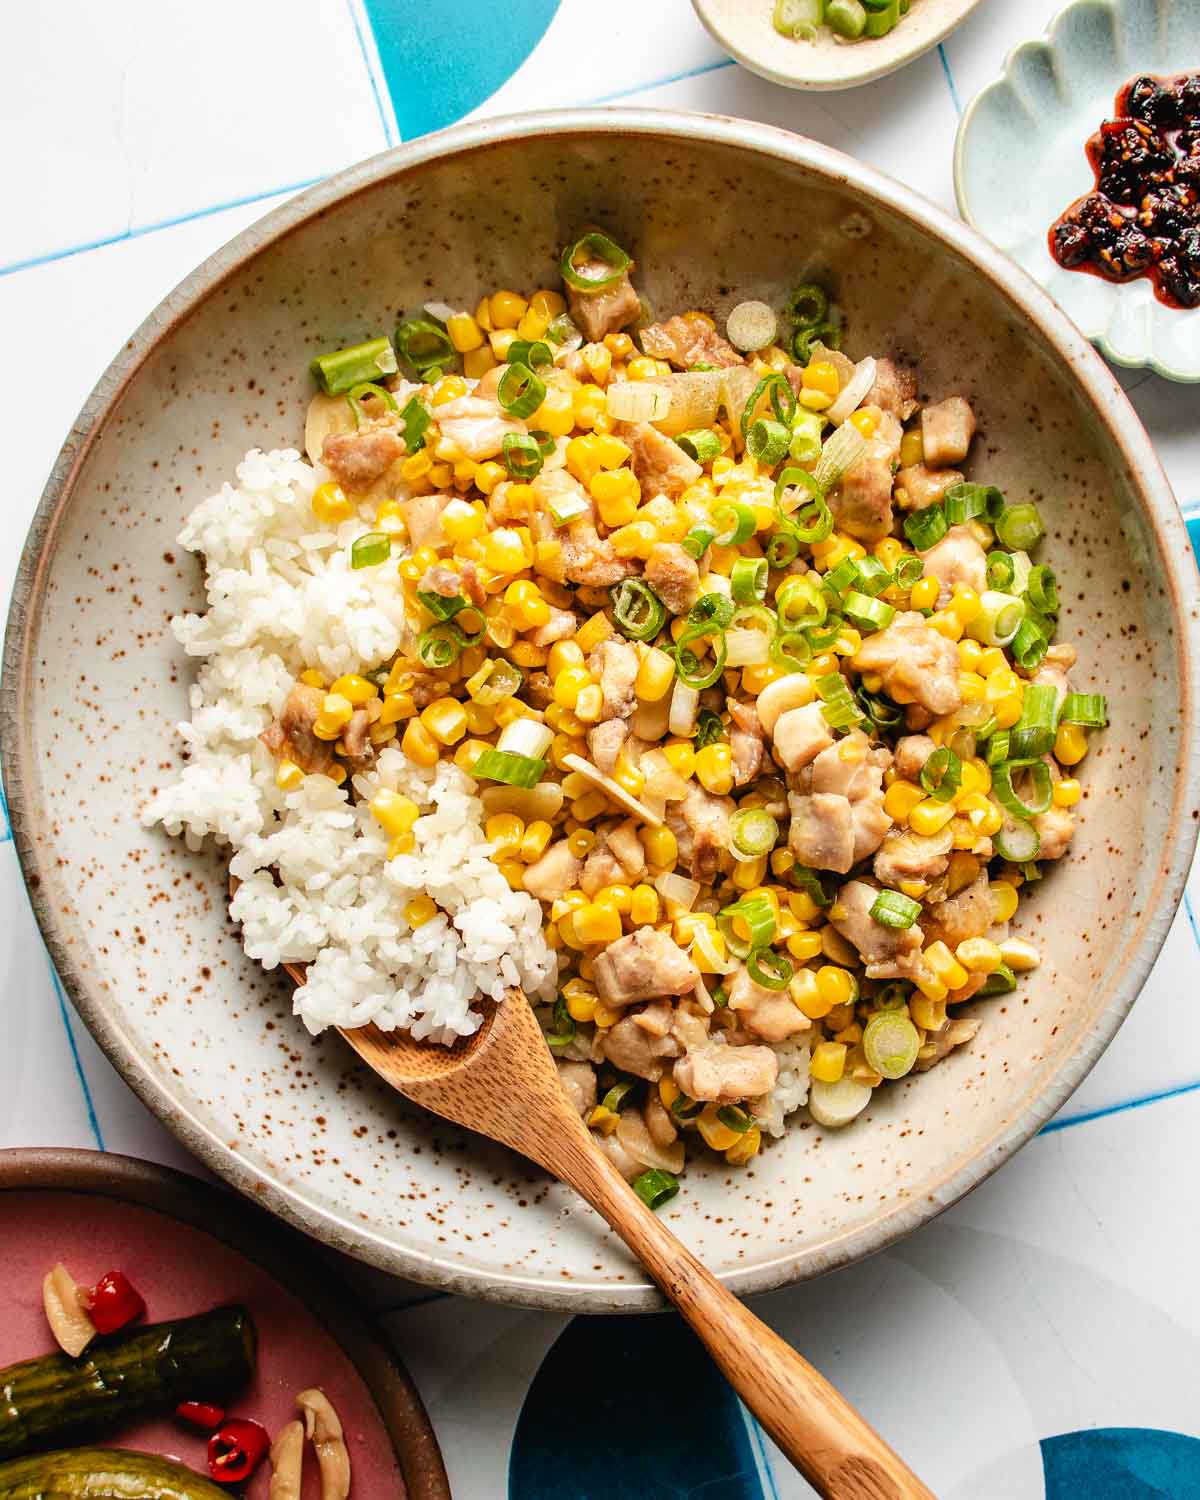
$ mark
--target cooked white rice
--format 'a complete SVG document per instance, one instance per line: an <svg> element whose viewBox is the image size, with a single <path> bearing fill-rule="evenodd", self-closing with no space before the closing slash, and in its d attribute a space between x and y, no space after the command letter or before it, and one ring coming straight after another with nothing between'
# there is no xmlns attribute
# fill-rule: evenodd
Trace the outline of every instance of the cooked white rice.
<svg viewBox="0 0 1200 1500"><path fill-rule="evenodd" d="M208 611L176 617L174 632L188 654L204 659L190 694L192 718L178 727L191 757L178 778L155 795L141 815L197 848L209 837L232 847L231 874L242 882L229 910L242 925L246 953L269 969L285 962L308 965L307 983L295 991L295 1010L314 1034L329 1026L409 1027L415 1036L449 1043L476 1030L481 1020L472 1003L481 994L500 999L506 987L520 984L535 1001L553 998L558 964L542 935L541 907L531 895L513 891L490 859L473 782L451 763L420 770L398 749L384 748L371 774L355 777L356 803L326 775L310 775L291 793L276 787L276 761L258 737L278 714L299 671L315 666L331 677L371 669L393 658L404 627L404 604L391 569L350 569L349 544L364 528L358 519L315 532L310 499L321 476L293 450L251 451L237 468L237 482L196 506L179 538L181 546L205 555ZM420 804L413 853L387 860L387 839L366 805L381 786L397 790ZM413 930L404 918L404 907L420 893L433 897L441 914Z"/></svg>
<svg viewBox="0 0 1200 1500"><path fill-rule="evenodd" d="M775 1138L783 1137L786 1117L807 1103L810 1085L810 1042L805 1036L773 1045L778 1062L779 1070L775 1087L767 1098L766 1109L758 1114L763 1130Z"/></svg>

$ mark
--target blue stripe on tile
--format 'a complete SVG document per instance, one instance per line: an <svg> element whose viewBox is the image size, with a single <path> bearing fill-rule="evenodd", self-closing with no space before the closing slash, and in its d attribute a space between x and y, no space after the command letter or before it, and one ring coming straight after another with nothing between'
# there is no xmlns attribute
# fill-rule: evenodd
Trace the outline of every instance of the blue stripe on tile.
<svg viewBox="0 0 1200 1500"><path fill-rule="evenodd" d="M0 782L0 843L11 841L11 826L8 813L8 809L2 782Z"/></svg>
<svg viewBox="0 0 1200 1500"><path fill-rule="evenodd" d="M106 1147L89 1085L75 1038L65 993L52 961L47 953L47 964L57 999L60 1016L68 1041L77 1077L83 1094L88 1120L97 1149L104 1151Z"/></svg>
<svg viewBox="0 0 1200 1500"><path fill-rule="evenodd" d="M944 75L956 113L961 116L962 112L962 107L944 44L939 44L937 50Z"/></svg>
<svg viewBox="0 0 1200 1500"><path fill-rule="evenodd" d="M1043 1127L1040 1134L1044 1135L1101 1119L1200 1091L1200 1081L1195 1081L1091 1111L1064 1118L1056 1118Z"/></svg>
<svg viewBox="0 0 1200 1500"><path fill-rule="evenodd" d="M1200 1440L1190 1435L1152 1429L1118 1428L1079 1431L1042 1440L1041 1446L1044 1470L1046 1500L1158 1500L1200 1500Z"/></svg>
<svg viewBox="0 0 1200 1500"><path fill-rule="evenodd" d="M356 0L347 0L347 5L363 61L369 77L374 100L386 141L389 146L396 144L396 135L391 113L385 105L379 86L373 61L369 51L360 18Z"/></svg>
<svg viewBox="0 0 1200 1500"><path fill-rule="evenodd" d="M641 83L607 94L582 101L584 107L611 103L673 84L721 70L736 66L736 62L728 57L710 63L698 65L692 68L670 75Z"/></svg>
<svg viewBox="0 0 1200 1500"><path fill-rule="evenodd" d="M1185 891L1183 899L1183 905L1187 919L1198 949L1200 951L1200 924L1191 902L1190 895Z"/></svg>
<svg viewBox="0 0 1200 1500"><path fill-rule="evenodd" d="M752 1413L739 1400L739 1406L751 1440L751 1444L759 1465L759 1477L764 1489L766 1500L779 1500L779 1493L769 1461L763 1429Z"/></svg>
<svg viewBox="0 0 1200 1500"><path fill-rule="evenodd" d="M1185 517L1187 530L1198 565L1200 563L1200 513Z"/></svg>

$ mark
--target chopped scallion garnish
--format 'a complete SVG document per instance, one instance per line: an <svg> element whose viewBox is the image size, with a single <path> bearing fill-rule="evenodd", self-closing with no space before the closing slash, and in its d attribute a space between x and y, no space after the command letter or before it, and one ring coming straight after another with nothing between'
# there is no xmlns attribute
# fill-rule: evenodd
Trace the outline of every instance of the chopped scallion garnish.
<svg viewBox="0 0 1200 1500"><path fill-rule="evenodd" d="M915 1065L921 1042L916 1026L907 1016L897 1010L884 1010L873 1015L864 1028L862 1043L868 1065L885 1078L894 1081L907 1075Z"/></svg>
<svg viewBox="0 0 1200 1500"><path fill-rule="evenodd" d="M944 509L940 504L934 504L914 512L905 518L903 528L906 536L916 550L922 552L927 551L943 539L949 528Z"/></svg>
<svg viewBox="0 0 1200 1500"><path fill-rule="evenodd" d="M1015 760L1032 759L1046 754L1053 746L1057 721L1057 689L1052 685L1030 683L1025 687L1020 720L1010 729L1010 758Z"/></svg>
<svg viewBox="0 0 1200 1500"><path fill-rule="evenodd" d="M1043 759L1005 761L993 769L993 793L1001 806L1013 819L1027 821L1045 812L1050 807L1052 798L1052 780L1049 767ZM1030 802L1023 802L1014 789L1013 780L1017 774L1027 774L1031 783Z"/></svg>
<svg viewBox="0 0 1200 1500"><path fill-rule="evenodd" d="M431 320L418 318L404 321L395 330L395 347L400 356L421 375L432 374L433 368L441 366L455 357L456 352L444 327Z"/></svg>
<svg viewBox="0 0 1200 1500"><path fill-rule="evenodd" d="M544 383L529 366L522 363L512 363L507 366L499 381L496 394L498 403L512 418L523 419L530 417L540 406L545 396L546 388Z"/></svg>
<svg viewBox="0 0 1200 1500"><path fill-rule="evenodd" d="M414 394L406 404L400 414L404 427L405 446L410 454L420 451L425 445L425 434L433 417L429 407Z"/></svg>
<svg viewBox="0 0 1200 1500"><path fill-rule="evenodd" d="M731 842L735 853L748 860L767 854L775 847L779 837L779 825L774 816L762 808L740 809L730 821Z"/></svg>
<svg viewBox="0 0 1200 1500"><path fill-rule="evenodd" d="M843 609L846 618L861 631L869 633L886 629L895 617L895 608L884 600L871 597L857 590L852 590L847 593L843 602Z"/></svg>
<svg viewBox="0 0 1200 1500"><path fill-rule="evenodd" d="M960 789L962 777L962 763L960 757L949 747L943 746L932 752L922 767L919 778L922 789L932 798L943 803L950 802Z"/></svg>
<svg viewBox="0 0 1200 1500"><path fill-rule="evenodd" d="M633 1180L632 1186L640 1199L652 1210L656 1210L676 1195L680 1189L677 1178L671 1173L661 1169L654 1168L646 1171Z"/></svg>
<svg viewBox="0 0 1200 1500"><path fill-rule="evenodd" d="M870 910L870 917L881 925L898 930L905 930L911 927L921 914L921 904L898 891L890 889L881 889L876 897Z"/></svg>
<svg viewBox="0 0 1200 1500"><path fill-rule="evenodd" d="M829 726L836 729L848 729L861 722L864 716L853 696L844 677L835 672L818 677L814 685L821 702L821 711Z"/></svg>
<svg viewBox="0 0 1200 1500"><path fill-rule="evenodd" d="M1068 693L1064 699L1059 717L1059 722L1095 728L1104 728L1108 724L1107 700L1105 695L1094 693Z"/></svg>
<svg viewBox="0 0 1200 1500"><path fill-rule="evenodd" d="M420 635L417 643L418 657L424 665L436 670L450 666L458 659L465 645L465 639L460 629L452 622L445 622L429 628Z"/></svg>
<svg viewBox="0 0 1200 1500"><path fill-rule="evenodd" d="M994 528L998 539L1007 547L1014 551L1030 551L1045 534L1045 528L1037 506L1031 502L1005 508L995 519Z"/></svg>
<svg viewBox="0 0 1200 1500"><path fill-rule="evenodd" d="M776 930L775 910L770 900L764 896L744 899L721 910L717 918L718 929L724 937L730 953L735 957L744 960L754 950L766 947L773 941Z"/></svg>
<svg viewBox="0 0 1200 1500"><path fill-rule="evenodd" d="M794 975L794 966L790 959L770 948L754 948L746 959L747 972L754 982L764 988L772 990L784 990Z"/></svg>
<svg viewBox="0 0 1200 1500"><path fill-rule="evenodd" d="M536 439L528 434L504 433L502 444L502 456L510 475L515 479L528 482L540 474L544 461L542 451Z"/></svg>
<svg viewBox="0 0 1200 1500"><path fill-rule="evenodd" d="M372 340L319 356L311 362L310 369L322 391L331 395L345 394L364 382L374 382L384 376L396 373L398 369L396 355L386 335Z"/></svg>
<svg viewBox="0 0 1200 1500"><path fill-rule="evenodd" d="M613 586L610 592L614 615L614 623L627 638L640 641L651 641L663 627L666 617L665 607L651 586L640 579L628 578Z"/></svg>
<svg viewBox="0 0 1200 1500"><path fill-rule="evenodd" d="M753 507L740 502L728 502L717 507L712 518L718 530L712 544L720 547L739 546L755 533L757 519Z"/></svg>
<svg viewBox="0 0 1200 1500"><path fill-rule="evenodd" d="M354 540L351 547L351 568L355 570L371 566L375 566L388 560L391 550L391 538L387 533L366 533Z"/></svg>
<svg viewBox="0 0 1200 1500"><path fill-rule="evenodd" d="M676 443L692 458L697 462L704 464L719 456L721 451L721 444L717 433L710 429L694 429L683 433L675 438Z"/></svg>
<svg viewBox="0 0 1200 1500"><path fill-rule="evenodd" d="M471 769L471 775L478 779L487 779L530 790L539 783L546 770L547 761L518 753L490 748L481 752Z"/></svg>
<svg viewBox="0 0 1200 1500"><path fill-rule="evenodd" d="M632 258L609 237L599 232L591 232L579 238L564 250L560 264L561 277L570 287L583 292L597 292L615 284L632 264ZM581 254L585 254L588 265L600 264L606 269L597 274L583 274L575 263Z"/></svg>
<svg viewBox="0 0 1200 1500"><path fill-rule="evenodd" d="M740 558L735 561L730 576L731 594L735 602L748 605L761 602L765 597L768 581L769 568L766 558Z"/></svg>

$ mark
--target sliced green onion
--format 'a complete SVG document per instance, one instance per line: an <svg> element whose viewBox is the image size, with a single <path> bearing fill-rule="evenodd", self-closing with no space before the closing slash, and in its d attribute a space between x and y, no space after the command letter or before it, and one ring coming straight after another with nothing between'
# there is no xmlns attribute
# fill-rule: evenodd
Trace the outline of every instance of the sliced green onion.
<svg viewBox="0 0 1200 1500"><path fill-rule="evenodd" d="M906 536L916 550L923 552L931 548L945 536L949 528L943 507L937 503L912 513L905 518L903 528Z"/></svg>
<svg viewBox="0 0 1200 1500"><path fill-rule="evenodd" d="M472 700L484 706L493 706L515 695L520 689L523 679L522 671L504 658L489 661L487 674L481 683L473 687Z"/></svg>
<svg viewBox="0 0 1200 1500"><path fill-rule="evenodd" d="M355 570L371 566L375 566L388 560L391 552L391 538L387 533L366 533L354 540L351 547L351 568Z"/></svg>
<svg viewBox="0 0 1200 1500"><path fill-rule="evenodd" d="M1026 821L1045 812L1050 807L1052 798L1052 781L1049 767L1043 759L1017 761L1012 760L1001 763L993 768L993 792L1001 807L1014 819ZM1028 772L1033 784L1031 800L1027 803L1021 801L1013 786L1013 773Z"/></svg>
<svg viewBox="0 0 1200 1500"><path fill-rule="evenodd" d="M419 373L453 359L456 352L445 329L440 325L428 319L410 319L400 324L395 331L395 346L400 356Z"/></svg>
<svg viewBox="0 0 1200 1500"><path fill-rule="evenodd" d="M832 905L834 894L826 889L817 873L806 866L795 864L789 872L789 878L794 886L808 896L822 910L827 909Z"/></svg>
<svg viewBox="0 0 1200 1500"><path fill-rule="evenodd" d="M754 1119L748 1112L735 1105L727 1105L720 1108L717 1112L717 1119L729 1129L738 1134L744 1134L754 1125Z"/></svg>
<svg viewBox="0 0 1200 1500"><path fill-rule="evenodd" d="M536 477L543 467L544 458L537 440L531 436L509 432L504 434L502 441L502 456L509 473L515 480L528 481Z"/></svg>
<svg viewBox="0 0 1200 1500"><path fill-rule="evenodd" d="M1032 568L1028 576L1025 592L1036 610L1043 614L1057 614L1060 607L1055 575L1052 569L1045 565L1039 565Z"/></svg>
<svg viewBox="0 0 1200 1500"><path fill-rule="evenodd" d="M756 527L756 516L753 507L740 502L731 502L720 505L714 512L713 520L718 530L713 540L715 545L720 547L737 546L745 542L754 534Z"/></svg>
<svg viewBox="0 0 1200 1500"><path fill-rule="evenodd" d="M715 431L701 428L690 430L680 434L674 439L678 446L695 461L702 464L717 458L721 451L720 439Z"/></svg>
<svg viewBox="0 0 1200 1500"><path fill-rule="evenodd" d="M883 0L882 6L878 0L861 0L867 9L865 36L874 39L881 38L889 34L899 22L901 14L900 0Z"/></svg>
<svg viewBox="0 0 1200 1500"><path fill-rule="evenodd" d="M891 586L893 580L892 575L879 559L870 555L855 559L857 574L857 590L873 598Z"/></svg>
<svg viewBox="0 0 1200 1500"><path fill-rule="evenodd" d="M808 627L805 632L812 650L817 653L831 649L835 645L841 634L845 622L840 615L830 615L826 621L824 627L814 626Z"/></svg>
<svg viewBox="0 0 1200 1500"><path fill-rule="evenodd" d="M968 624L967 633L974 639L989 647L1006 647L1014 640L1025 619L1025 604L1019 599L1009 593L988 589L980 596L980 611Z"/></svg>
<svg viewBox="0 0 1200 1500"><path fill-rule="evenodd" d="M429 628L419 636L417 646L419 659L425 666L435 669L447 668L457 660L465 644L461 631L450 621Z"/></svg>
<svg viewBox="0 0 1200 1500"><path fill-rule="evenodd" d="M870 917L881 925L897 930L905 930L911 927L920 915L922 909L920 903L897 891L890 889L881 889L876 897L870 910Z"/></svg>
<svg viewBox="0 0 1200 1500"><path fill-rule="evenodd" d="M1010 729L1010 758L1014 760L1033 759L1048 753L1053 747L1058 716L1057 689L1052 685L1030 683L1025 688L1020 720Z"/></svg>
<svg viewBox="0 0 1200 1500"><path fill-rule="evenodd" d="M779 421L789 427L798 405L797 399L785 377L777 372L773 372L760 380L754 388L743 409L740 420L740 428L743 438L747 436L762 398L769 393L772 410Z"/></svg>
<svg viewBox="0 0 1200 1500"><path fill-rule="evenodd" d="M622 1106L638 1086L639 1080L628 1078L623 1078L606 1091L600 1103L601 1107L613 1113L619 1113Z"/></svg>
<svg viewBox="0 0 1200 1500"><path fill-rule="evenodd" d="M475 778L491 780L530 790L539 783L546 770L546 761L521 754L490 748L480 753L470 772Z"/></svg>
<svg viewBox="0 0 1200 1500"><path fill-rule="evenodd" d="M1021 550L1030 551L1045 534L1045 529L1038 507L1031 502L1005 508L993 522L997 537L1004 545L1014 551Z"/></svg>
<svg viewBox="0 0 1200 1500"><path fill-rule="evenodd" d="M828 614L828 605L819 580L814 573L790 575L780 583L775 592L775 605L781 627L804 629L824 623Z"/></svg>
<svg viewBox="0 0 1200 1500"><path fill-rule="evenodd" d="M797 463L808 467L819 461L822 445L822 434L826 420L823 414L799 408L793 420L791 436L788 449L789 457Z"/></svg>
<svg viewBox="0 0 1200 1500"><path fill-rule="evenodd" d="M710 709L701 709L698 716L696 729L693 734L694 747L698 750L724 739L724 724L719 714Z"/></svg>
<svg viewBox="0 0 1200 1500"><path fill-rule="evenodd" d="M864 717L861 709L854 699L844 677L837 673L829 673L818 678L814 684L818 697L822 700L821 709L824 718L831 727L837 729L847 729L859 723Z"/></svg>
<svg viewBox="0 0 1200 1500"><path fill-rule="evenodd" d="M687 616L688 629L684 635L695 638L699 635L718 632L727 628L733 620L735 609L732 599L721 593L713 591L701 596L692 607Z"/></svg>
<svg viewBox="0 0 1200 1500"><path fill-rule="evenodd" d="M795 324L802 326L813 326L825 320L829 310L829 297L823 288L815 283L805 283L798 286L790 295L784 308L784 317Z"/></svg>
<svg viewBox="0 0 1200 1500"><path fill-rule="evenodd" d="M778 331L778 321L774 310L767 304L759 300L751 299L738 304L731 310L726 321L726 337L740 352L749 353L765 348L773 343Z"/></svg>
<svg viewBox="0 0 1200 1500"><path fill-rule="evenodd" d="M788 38L810 41L815 40L824 18L825 0L777 0L773 16L774 30Z"/></svg>
<svg viewBox="0 0 1200 1500"><path fill-rule="evenodd" d="M818 495L804 504L788 519L798 541L809 544L826 540L832 533L834 526L833 515L823 495Z"/></svg>
<svg viewBox="0 0 1200 1500"><path fill-rule="evenodd" d="M666 608L650 585L637 578L628 578L613 586L610 592L613 606L614 622L627 638L640 641L652 640L662 628L666 618Z"/></svg>
<svg viewBox="0 0 1200 1500"><path fill-rule="evenodd" d="M917 1028L907 1016L896 1011L887 1011L874 1014L864 1028L862 1044L868 1065L886 1079L894 1081L907 1075L915 1064L921 1043Z"/></svg>
<svg viewBox="0 0 1200 1500"><path fill-rule="evenodd" d="M400 414L404 427L404 437L407 450L410 454L420 451L425 445L425 434L432 419L431 409L414 394L406 404Z"/></svg>
<svg viewBox="0 0 1200 1500"><path fill-rule="evenodd" d="M564 250L560 264L562 278L570 287L583 292L597 292L617 283L632 263L631 257L609 237L599 232L591 232L582 236ZM589 263L602 263L607 269L607 274L594 275L581 273L574 262L582 252L586 252Z"/></svg>
<svg viewBox="0 0 1200 1500"><path fill-rule="evenodd" d="M497 399L502 408L514 418L523 419L532 415L542 403L546 392L545 383L526 365L521 363L507 364L497 387Z"/></svg>
<svg viewBox="0 0 1200 1500"><path fill-rule="evenodd" d="M747 448L751 456L765 467L773 467L787 455L791 438L790 430L784 423L766 418L758 418L752 424L747 435Z"/></svg>
<svg viewBox="0 0 1200 1500"><path fill-rule="evenodd" d="M769 853L778 842L779 826L775 817L762 808L742 809L734 815L730 823L731 839L734 850L748 859L753 859Z"/></svg>
<svg viewBox="0 0 1200 1500"><path fill-rule="evenodd" d="M980 516L988 516L991 503L998 503L998 510L1003 508L1003 495L996 488L967 483L962 483L949 488L944 494L944 509L946 520L950 526L955 526Z"/></svg>
<svg viewBox="0 0 1200 1500"><path fill-rule="evenodd" d="M1014 660L1022 669L1031 671L1040 666L1045 657L1049 642L1047 635L1038 621L1026 615L1012 639L1010 649Z"/></svg>
<svg viewBox="0 0 1200 1500"><path fill-rule="evenodd" d="M502 752L515 753L534 760L543 758L550 747L554 737L553 729L531 717L523 715L505 726L500 736L496 749Z"/></svg>
<svg viewBox="0 0 1200 1500"><path fill-rule="evenodd" d="M746 966L749 977L757 984L769 990L784 990L794 975L794 966L789 958L769 948L755 948L746 959Z"/></svg>
<svg viewBox="0 0 1200 1500"><path fill-rule="evenodd" d="M577 1030L576 1024L569 1012L564 998L560 995L555 1002L552 1013L555 1031L545 1034L545 1040L548 1046L554 1049L564 1048L574 1041Z"/></svg>
<svg viewBox="0 0 1200 1500"><path fill-rule="evenodd" d="M437 621L446 621L451 619L457 614L468 607L468 600L460 594L451 596L442 595L435 590L427 590L417 589L416 598Z"/></svg>
<svg viewBox="0 0 1200 1500"><path fill-rule="evenodd" d="M566 525L579 517L590 512L590 502L581 488L555 490L545 504L557 527Z"/></svg>
<svg viewBox="0 0 1200 1500"><path fill-rule="evenodd" d="M846 618L861 631L869 633L886 629L896 615L895 607L881 599L873 598L857 590L851 590L846 596L843 602L843 609Z"/></svg>
<svg viewBox="0 0 1200 1500"><path fill-rule="evenodd" d="M986 585L989 590L1009 591L1014 580L1015 572L1012 554L998 550L988 553L986 563Z"/></svg>
<svg viewBox="0 0 1200 1500"><path fill-rule="evenodd" d="M706 525L698 525L689 530L680 544L688 555L698 560L712 543L716 534L714 529Z"/></svg>
<svg viewBox="0 0 1200 1500"><path fill-rule="evenodd" d="M785 629L778 632L770 643L769 658L772 663L788 671L798 671L805 670L812 658L813 648L809 637L800 629Z"/></svg>
<svg viewBox="0 0 1200 1500"><path fill-rule="evenodd" d="M990 767L994 767L1010 759L1010 730L995 730L989 740L986 756L986 762Z"/></svg>
<svg viewBox="0 0 1200 1500"><path fill-rule="evenodd" d="M922 789L931 797L941 803L950 802L961 787L962 773L962 761L952 748L943 746L931 753L922 767L919 778Z"/></svg>
<svg viewBox="0 0 1200 1500"><path fill-rule="evenodd" d="M703 1101L697 1101L690 1098L686 1094L680 1093L671 1104L670 1113L676 1120L686 1123L698 1117L705 1107ZM718 1003L715 999L716 991L713 992L714 1003Z"/></svg>
<svg viewBox="0 0 1200 1500"><path fill-rule="evenodd" d="M724 937L729 951L734 957L745 960L752 950L769 946L776 933L776 920L773 906L766 897L757 897L742 900L721 910L717 918L718 929Z"/></svg>
<svg viewBox="0 0 1200 1500"><path fill-rule="evenodd" d="M905 984L899 981L892 981L884 986L874 997L870 1003L880 1012L903 1010L906 1007L910 996L910 991Z"/></svg>
<svg viewBox="0 0 1200 1500"><path fill-rule="evenodd" d="M382 401L394 413L398 413L399 409L393 395L384 387L370 381L364 381L351 389L346 395L356 427L360 427L364 416L361 403L370 396Z"/></svg>
<svg viewBox="0 0 1200 1500"><path fill-rule="evenodd" d="M564 312L552 320L545 332L545 339L556 346L571 344L575 349L583 344L583 336L568 314Z"/></svg>
<svg viewBox="0 0 1200 1500"><path fill-rule="evenodd" d="M870 693L860 685L855 691L856 700L866 716L878 729L885 732L899 727L903 721L904 713L900 707L885 697L875 695Z"/></svg>
<svg viewBox="0 0 1200 1500"><path fill-rule="evenodd" d="M1079 724L1086 727L1099 728L1106 727L1108 722L1107 703L1106 695L1100 694L1068 693L1064 699L1059 717L1059 723Z"/></svg>
<svg viewBox="0 0 1200 1500"><path fill-rule="evenodd" d="M859 575L857 563L853 557L846 557L824 576L824 588L839 596L857 584Z"/></svg>
<svg viewBox="0 0 1200 1500"><path fill-rule="evenodd" d="M853 423L847 420L836 429L824 444L820 459L813 474L816 483L825 493L833 488L861 458L866 450L867 440Z"/></svg>
<svg viewBox="0 0 1200 1500"><path fill-rule="evenodd" d="M738 603L752 604L761 602L765 597L768 582L769 566L766 558L739 558L734 563L730 578L732 598Z"/></svg>
<svg viewBox="0 0 1200 1500"><path fill-rule="evenodd" d="M915 584L924 574L924 564L922 559L912 554L905 554L898 561L894 570L893 575L895 586L902 591L909 592Z"/></svg>
<svg viewBox="0 0 1200 1500"><path fill-rule="evenodd" d="M1017 983L1015 974L1007 964L1001 963L996 970L989 975L978 992L981 996L988 997L1015 991Z"/></svg>
<svg viewBox="0 0 1200 1500"><path fill-rule="evenodd" d="M385 335L375 339L316 357L311 362L310 369L320 389L328 395L344 395L362 382L373 382L383 376L396 373L398 369L396 357L390 341Z"/></svg>
<svg viewBox="0 0 1200 1500"><path fill-rule="evenodd" d="M718 681L726 666L728 650L724 634L718 636L711 667L705 668L685 637L681 637L676 650L677 679L687 687L700 691L712 686Z"/></svg>
<svg viewBox="0 0 1200 1500"><path fill-rule="evenodd" d="M1032 822L1013 820L1004 824L994 837L994 847L997 854L1007 861L1018 864L1035 859L1040 851L1040 837Z"/></svg>
<svg viewBox="0 0 1200 1500"><path fill-rule="evenodd" d="M822 344L828 349L837 350L841 349L841 328L832 322L823 322L818 324L802 326L796 329L791 342L790 351L796 364L802 366L807 365L814 355L816 345Z"/></svg>
<svg viewBox="0 0 1200 1500"><path fill-rule="evenodd" d="M679 1182L673 1174L664 1170L653 1168L644 1172L633 1180L632 1186L640 1199L652 1210L656 1210L675 1196L679 1190Z"/></svg>
<svg viewBox="0 0 1200 1500"><path fill-rule="evenodd" d="M505 355L506 362L510 364L522 363L533 371L553 364L554 354L548 343L540 340L534 341L522 339L514 339L509 345Z"/></svg>
<svg viewBox="0 0 1200 1500"><path fill-rule="evenodd" d="M766 547L766 556L770 567L776 569L787 567L799 556L800 542L794 535L786 531L780 531L772 534L768 540Z"/></svg>

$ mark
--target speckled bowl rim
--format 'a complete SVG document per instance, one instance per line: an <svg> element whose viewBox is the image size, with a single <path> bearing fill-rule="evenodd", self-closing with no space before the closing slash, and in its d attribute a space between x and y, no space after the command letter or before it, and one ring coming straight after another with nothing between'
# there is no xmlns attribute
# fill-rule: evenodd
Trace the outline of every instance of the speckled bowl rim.
<svg viewBox="0 0 1200 1500"><path fill-rule="evenodd" d="M757 75L782 86L805 91L826 92L863 86L901 69L941 44L977 7L981 0L945 0L947 17L932 34L924 34L903 48L892 50L886 38L841 47L848 65L844 72L829 78L810 78L801 73L780 70L749 51L712 17L708 0L692 0L693 9L710 36L738 62ZM897 26L891 35L902 41L903 26ZM853 60L859 53L870 54L863 57L859 66L853 66ZM803 43L796 43L799 52L798 67L802 61Z"/></svg>
<svg viewBox="0 0 1200 1500"><path fill-rule="evenodd" d="M583 1288L518 1272L470 1270L435 1255L392 1245L348 1213L337 1215L253 1167L171 1093L138 1057L93 980L85 979L73 959L73 929L48 899L53 852L34 843L37 819L27 768L33 764L27 708L34 665L33 631L54 556L58 526L87 453L123 392L161 336L201 308L226 276L302 222L414 165L552 133L591 139L637 135L741 149L816 171L948 246L990 281L1023 323L1036 325L1070 368L1127 464L1144 515L1154 534L1174 625L1182 703L1171 834L1110 1004L1036 1099L955 1162L933 1189L903 1200L877 1219L817 1248L783 1251L723 1278L739 1295L763 1292L852 1263L897 1241L953 1204L995 1171L1059 1109L1095 1064L1130 1009L1152 966L1182 895L1198 830L1189 813L1200 801L1196 684L1200 679L1200 623L1188 615L1197 580L1183 520L1151 442L1110 371L1080 332L1030 278L981 236L896 181L838 152L778 128L721 116L634 109L574 110L504 117L463 125L368 159L300 194L230 241L181 282L128 340L85 404L56 463L31 526L14 588L0 686L0 745L13 834L34 912L60 976L86 1025L134 1091L212 1171L290 1223L347 1253L395 1274L450 1291L505 1303L579 1313L653 1311L664 1305L660 1292L649 1282Z"/></svg>
<svg viewBox="0 0 1200 1500"><path fill-rule="evenodd" d="M966 184L965 158L968 140L975 117L984 100L1012 80L1020 53L1045 47L1054 48L1059 44L1058 32L1068 15L1082 9L1102 9L1119 15L1120 0L1071 0L1049 22L1043 36L1024 40L1009 50L999 76L973 96L963 112L955 138L952 170L956 202L963 219L986 238L983 228L971 210ZM1200 368L1193 370L1175 369L1158 357L1153 343L1147 358L1130 358L1117 352L1108 339L1106 330L1091 333L1078 323L1087 338L1114 364L1127 369L1147 369L1177 384L1200 384Z"/></svg>
<svg viewBox="0 0 1200 1500"><path fill-rule="evenodd" d="M392 1443L411 1500L451 1500L451 1493L438 1442L418 1391L398 1358L364 1319L363 1312L335 1274L314 1259L310 1249L259 1211L225 1190L175 1170L114 1153L62 1148L17 1148L0 1150L0 1207L7 1192L63 1192L107 1198L148 1209L210 1235L254 1263L301 1301L346 1354L370 1395Z"/></svg>

